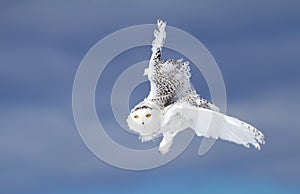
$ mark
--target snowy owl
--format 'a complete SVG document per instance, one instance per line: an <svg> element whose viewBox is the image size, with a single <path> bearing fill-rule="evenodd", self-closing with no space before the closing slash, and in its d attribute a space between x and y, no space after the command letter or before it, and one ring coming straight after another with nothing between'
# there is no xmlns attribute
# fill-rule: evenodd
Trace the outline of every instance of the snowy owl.
<svg viewBox="0 0 300 194"><path fill-rule="evenodd" d="M249 147L251 143L256 149L260 149L260 144L264 144L264 135L254 127L235 118L220 113L218 107L212 103L200 97L190 83L191 72L190 74L189 62L185 62L181 59L177 60L171 59L164 61L162 59L162 48L166 38L166 22L161 20L157 21L158 30L154 30L154 40L152 43L152 54L149 63L149 67L145 70L144 75L148 76L150 83L150 93L146 98L132 109L127 119L128 127L137 133L142 142L152 140L162 135L163 138L159 146L159 150L162 154L166 154L169 150L177 133L187 128L192 128L198 136L217 139L219 138Z"/></svg>

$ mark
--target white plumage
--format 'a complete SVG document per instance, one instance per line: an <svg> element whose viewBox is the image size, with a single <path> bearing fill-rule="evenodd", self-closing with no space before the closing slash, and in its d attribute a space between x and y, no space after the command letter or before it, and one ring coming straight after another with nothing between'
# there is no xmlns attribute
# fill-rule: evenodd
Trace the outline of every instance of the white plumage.
<svg viewBox="0 0 300 194"><path fill-rule="evenodd" d="M185 62L181 59L177 60L170 59L166 61L162 61L161 54L162 49L166 36L165 28L167 23L160 20L157 21L158 29L154 31L155 38L152 44L152 55L149 63L149 67L145 70L144 75L147 75L150 82L151 89L147 98L132 109L127 121L129 128L139 134L142 141L147 141L152 140L161 135L164 135L159 147L159 151L163 154L167 153L177 133L189 127L195 130L197 135L217 139L219 138L249 147L251 145L260 150L260 144L264 144L264 137L262 133L252 126L237 119L220 113L218 107L212 103L200 97L193 88L190 82L190 72L189 63Z"/></svg>

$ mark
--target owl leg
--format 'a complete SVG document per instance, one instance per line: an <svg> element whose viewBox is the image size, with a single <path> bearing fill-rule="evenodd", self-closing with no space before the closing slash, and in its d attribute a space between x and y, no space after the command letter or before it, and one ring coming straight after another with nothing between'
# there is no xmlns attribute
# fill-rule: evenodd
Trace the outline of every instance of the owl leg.
<svg viewBox="0 0 300 194"><path fill-rule="evenodd" d="M167 153L167 151L168 153L171 146L173 143L173 139L176 134L177 133L164 133L163 136L163 138L161 142L160 141L159 149L160 153L164 154L163 155Z"/></svg>

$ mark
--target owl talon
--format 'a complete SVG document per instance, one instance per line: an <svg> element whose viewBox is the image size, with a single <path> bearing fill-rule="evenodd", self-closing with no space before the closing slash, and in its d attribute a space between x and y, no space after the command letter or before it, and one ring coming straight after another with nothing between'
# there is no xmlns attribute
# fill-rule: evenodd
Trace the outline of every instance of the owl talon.
<svg viewBox="0 0 300 194"><path fill-rule="evenodd" d="M175 134L170 135L170 134L167 135L165 134L164 133L164 137L161 142L159 146L159 152L163 154L164 155L169 152L169 150L173 142L173 136L174 138Z"/></svg>
<svg viewBox="0 0 300 194"><path fill-rule="evenodd" d="M169 152L169 147L167 146L162 146L164 147L159 147L159 152L164 155Z"/></svg>

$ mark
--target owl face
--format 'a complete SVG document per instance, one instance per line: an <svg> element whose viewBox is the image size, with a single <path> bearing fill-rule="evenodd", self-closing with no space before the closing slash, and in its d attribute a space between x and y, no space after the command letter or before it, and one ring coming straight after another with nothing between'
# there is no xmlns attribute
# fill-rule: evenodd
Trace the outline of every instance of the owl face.
<svg viewBox="0 0 300 194"><path fill-rule="evenodd" d="M133 108L130 114L127 119L127 122L130 129L138 133L142 136L146 136L152 134L159 129L161 122L161 111L159 107L155 106L152 105L154 104L148 104L142 103L144 104L140 104Z"/></svg>

